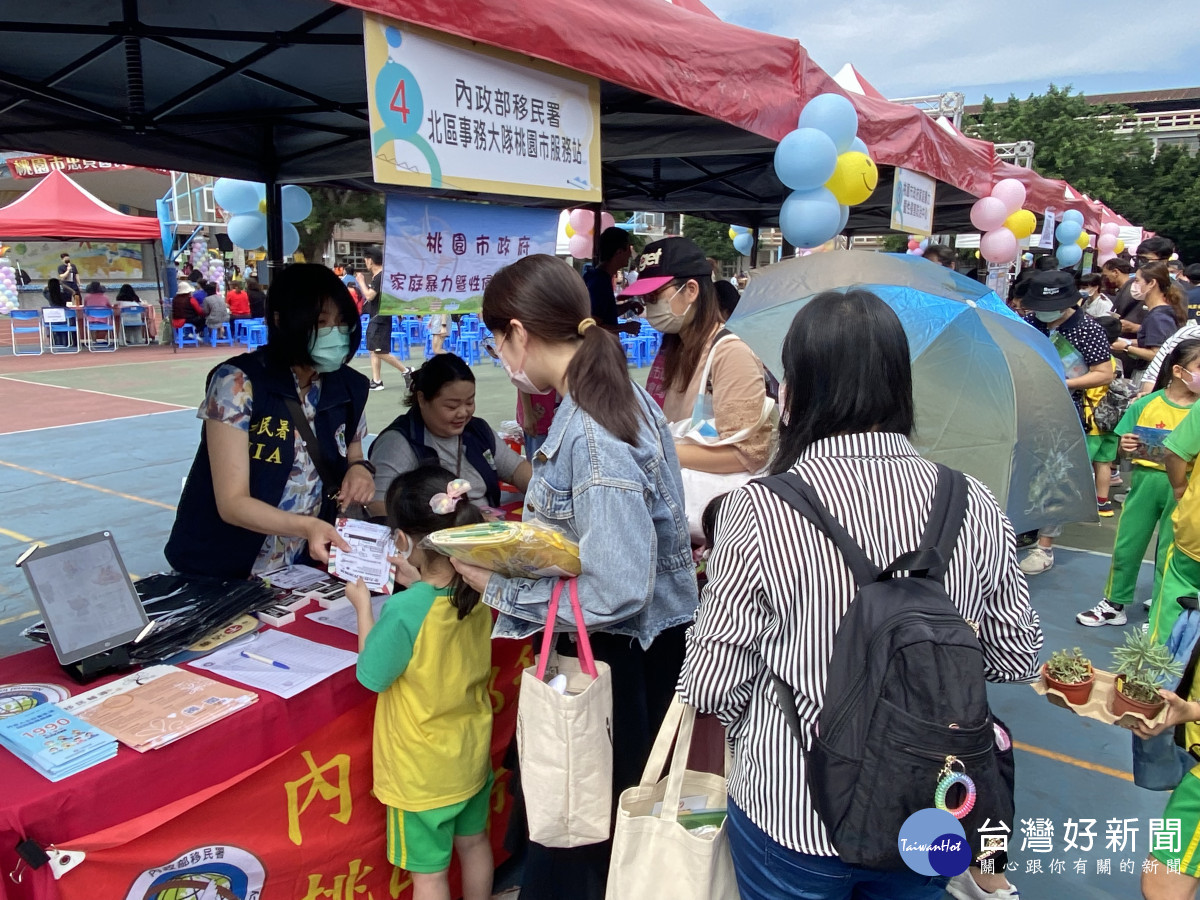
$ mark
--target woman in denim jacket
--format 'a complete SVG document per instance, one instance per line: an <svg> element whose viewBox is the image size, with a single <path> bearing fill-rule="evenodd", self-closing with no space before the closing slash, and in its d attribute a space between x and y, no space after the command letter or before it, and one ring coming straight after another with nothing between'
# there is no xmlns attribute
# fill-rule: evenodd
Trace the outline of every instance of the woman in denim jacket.
<svg viewBox="0 0 1200 900"><path fill-rule="evenodd" d="M579 543L582 571L577 585L595 656L611 665L613 681L614 798L639 779L654 736L671 699L682 662L682 631L694 616L698 602L678 461L666 421L650 396L629 379L624 353L617 339L589 318L589 297L583 281L567 264L546 254L521 259L497 273L484 291L482 318L496 338L488 351L501 361L515 387L531 395L556 390L563 397L546 440L536 454L525 506L525 518L548 523ZM610 843L571 849L549 849L532 843L525 862L522 900L604 897ZM523 639L543 629L554 579L508 578L455 561L459 573L500 613L493 636ZM559 613L561 628L573 629L570 609ZM558 642L559 653L576 654L568 637Z"/></svg>

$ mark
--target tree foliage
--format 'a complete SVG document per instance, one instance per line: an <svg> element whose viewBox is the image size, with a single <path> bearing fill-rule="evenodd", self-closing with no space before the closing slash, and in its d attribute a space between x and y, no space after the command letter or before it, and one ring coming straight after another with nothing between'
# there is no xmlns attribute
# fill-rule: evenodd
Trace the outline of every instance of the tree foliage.
<svg viewBox="0 0 1200 900"><path fill-rule="evenodd" d="M1200 156L1191 155L1177 147L1165 146L1155 155L1152 141L1144 130L1121 134L1117 128L1131 120L1135 112L1126 106L1088 103L1084 95L1051 84L1046 93L1019 100L1013 95L1001 106L989 97L984 100L980 114L966 129L974 136L994 142L1035 141L1034 169L1041 175L1065 180L1141 227L1175 240L1185 261L1200 260Z"/></svg>
<svg viewBox="0 0 1200 900"><path fill-rule="evenodd" d="M683 223L683 234L699 246L706 256L714 258L721 262L734 263L740 258L728 235L729 225L691 216L685 216Z"/></svg>
<svg viewBox="0 0 1200 900"><path fill-rule="evenodd" d="M315 186L307 188L313 203L312 212L303 222L296 224L300 237L299 250L309 262L320 262L332 237L334 231L338 226L358 220L371 224L383 224L385 216L383 195L379 194L325 186ZM335 260L329 259L325 263L332 264Z"/></svg>

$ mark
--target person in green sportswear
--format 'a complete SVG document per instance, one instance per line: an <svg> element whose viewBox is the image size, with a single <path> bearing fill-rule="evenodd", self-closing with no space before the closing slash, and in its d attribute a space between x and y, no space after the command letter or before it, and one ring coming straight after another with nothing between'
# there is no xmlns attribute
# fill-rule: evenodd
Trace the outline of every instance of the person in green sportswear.
<svg viewBox="0 0 1200 900"><path fill-rule="evenodd" d="M1077 615L1077 622L1084 626L1123 625L1127 623L1126 605L1133 601L1142 559L1156 528L1158 532L1153 598L1158 594L1173 536L1171 517L1175 508L1175 496L1166 471L1163 441L1187 416L1200 391L1200 340L1189 340L1180 343L1173 351L1160 371L1154 391L1131 404L1114 430L1120 441L1121 453L1133 457L1131 484L1117 528L1110 571L1103 598L1096 606Z"/></svg>
<svg viewBox="0 0 1200 900"><path fill-rule="evenodd" d="M386 495L389 523L400 531L402 565L419 573L420 580L386 600L376 622L369 591L361 579L345 590L357 613L359 638L358 681L378 694L373 740L374 795L387 807L387 844L389 861L412 874L415 900L450 900L448 870L454 849L459 853L464 900L490 900L494 862L486 830L493 776L490 759L492 712L488 686L491 670L491 618L478 593L461 580L446 557L417 545L433 531L484 521L481 512L466 498L470 485L439 466L424 466L396 477Z"/></svg>

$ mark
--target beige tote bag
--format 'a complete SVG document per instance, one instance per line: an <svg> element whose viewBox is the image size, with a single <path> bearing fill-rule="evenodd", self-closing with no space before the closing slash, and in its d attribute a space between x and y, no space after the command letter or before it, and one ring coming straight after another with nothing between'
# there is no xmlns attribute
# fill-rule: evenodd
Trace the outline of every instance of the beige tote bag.
<svg viewBox="0 0 1200 900"><path fill-rule="evenodd" d="M609 665L594 660L579 602L575 578L557 581L551 597L541 650L535 667L524 669L520 685L516 734L530 840L549 847L575 847L606 841L610 834L612 803L612 686ZM567 582L578 633L579 658L561 657L553 650L553 634L563 583ZM565 693L561 693L547 682L562 673L566 679Z"/></svg>
<svg viewBox="0 0 1200 900"><path fill-rule="evenodd" d="M642 900L659 897L675 900L738 900L739 896L723 817L712 813L727 809L726 777L686 769L695 716L694 708L683 703L677 695L665 717L639 785L622 791L619 803L605 900ZM667 778L661 777L674 741ZM696 826L720 818L720 824ZM726 773L730 765L726 746Z"/></svg>

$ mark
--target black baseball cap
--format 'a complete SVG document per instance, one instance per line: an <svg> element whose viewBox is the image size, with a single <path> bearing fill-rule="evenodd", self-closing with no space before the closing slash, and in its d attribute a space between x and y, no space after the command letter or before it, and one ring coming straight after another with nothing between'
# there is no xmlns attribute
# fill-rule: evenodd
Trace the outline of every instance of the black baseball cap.
<svg viewBox="0 0 1200 900"><path fill-rule="evenodd" d="M622 296L640 296L654 292L677 278L689 279L705 277L712 279L712 268L703 251L692 241L684 237L669 237L646 245L637 262L638 279L622 292Z"/></svg>
<svg viewBox="0 0 1200 900"><path fill-rule="evenodd" d="M1074 276L1066 271L1038 271L1028 280L1024 295L1021 299L1021 306L1032 311L1045 311L1064 310L1077 304L1082 296L1076 286Z"/></svg>

